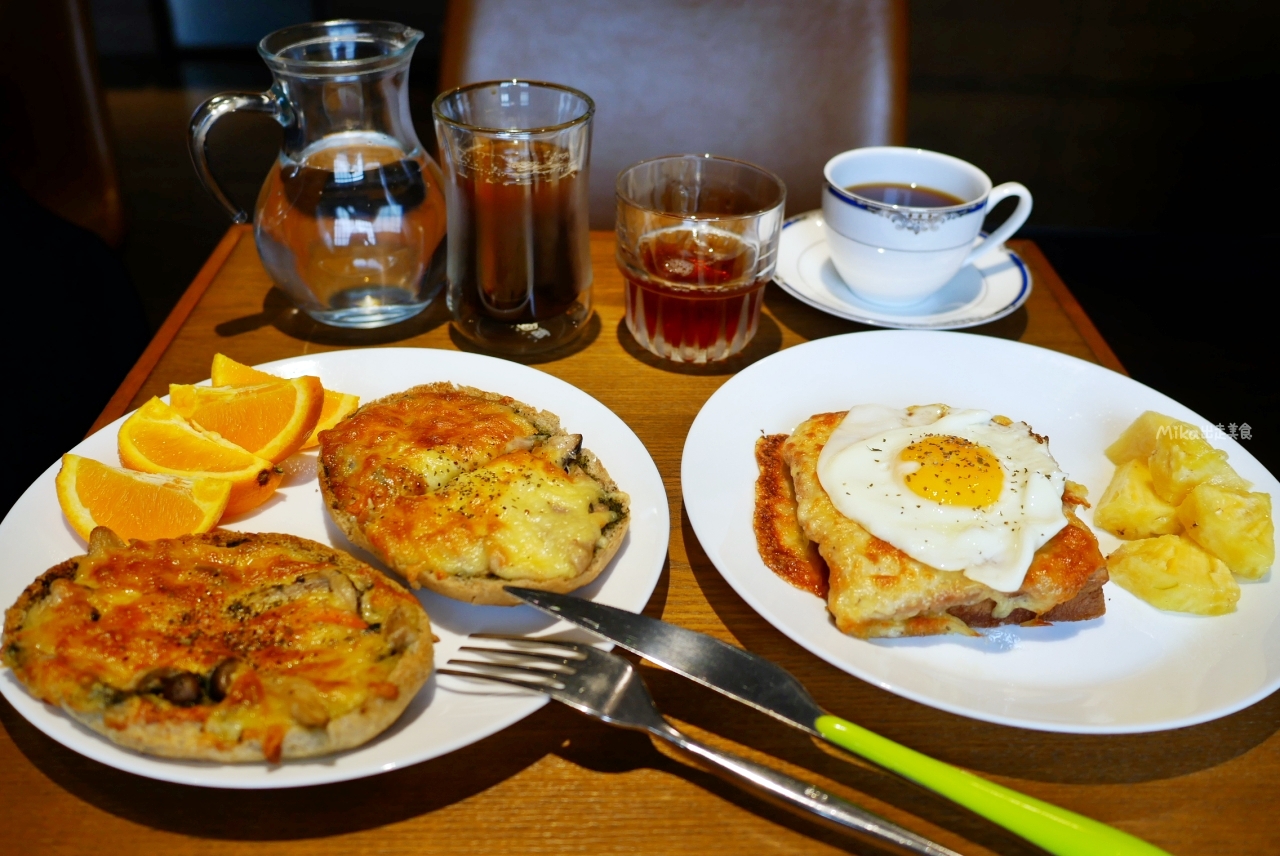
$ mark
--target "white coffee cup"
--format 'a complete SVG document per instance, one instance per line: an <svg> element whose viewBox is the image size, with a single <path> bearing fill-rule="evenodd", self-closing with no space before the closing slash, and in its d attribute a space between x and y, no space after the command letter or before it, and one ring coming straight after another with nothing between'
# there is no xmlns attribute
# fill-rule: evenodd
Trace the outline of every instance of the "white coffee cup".
<svg viewBox="0 0 1280 856"><path fill-rule="evenodd" d="M858 297L885 305L906 305L919 302L943 287L961 268L996 250L1027 220L1032 208L1032 196L1024 185L1009 181L993 188L991 180L982 170L958 158L922 149L899 147L869 147L847 151L832 158L824 167L823 218L832 260L839 275ZM870 184L895 184L933 188L964 201L948 207L911 207L887 204L858 196L845 188ZM985 217L996 204L1010 195L1020 198L1013 214L986 239L978 237Z"/></svg>

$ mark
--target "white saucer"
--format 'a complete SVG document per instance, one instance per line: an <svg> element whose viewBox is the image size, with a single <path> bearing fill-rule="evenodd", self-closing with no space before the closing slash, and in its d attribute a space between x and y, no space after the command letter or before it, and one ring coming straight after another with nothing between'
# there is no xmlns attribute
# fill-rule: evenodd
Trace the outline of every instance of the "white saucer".
<svg viewBox="0 0 1280 856"><path fill-rule="evenodd" d="M966 266L938 292L920 303L905 307L885 307L854 296L834 268L825 236L821 210L815 210L789 218L783 225L774 280L782 289L806 304L835 316L873 326L904 329L959 329L991 322L1012 313L1025 302L1031 291L1031 277L1025 265L1017 255L1003 246L975 265Z"/></svg>

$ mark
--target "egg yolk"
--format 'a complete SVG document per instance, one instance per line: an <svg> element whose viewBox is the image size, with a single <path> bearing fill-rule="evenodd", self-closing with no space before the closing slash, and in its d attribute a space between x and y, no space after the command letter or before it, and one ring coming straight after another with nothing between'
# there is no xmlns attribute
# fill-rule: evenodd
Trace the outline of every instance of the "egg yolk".
<svg viewBox="0 0 1280 856"><path fill-rule="evenodd" d="M991 505L999 499L1003 485L1003 473L996 456L988 449L959 436L927 436L906 447L899 456L903 462L919 462L919 468L904 477L906 484L915 494L938 504L976 508Z"/></svg>

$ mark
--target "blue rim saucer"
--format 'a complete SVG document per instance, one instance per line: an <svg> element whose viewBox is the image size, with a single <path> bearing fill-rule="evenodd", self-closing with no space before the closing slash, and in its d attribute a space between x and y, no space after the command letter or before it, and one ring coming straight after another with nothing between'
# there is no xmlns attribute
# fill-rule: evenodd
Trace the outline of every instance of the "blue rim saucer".
<svg viewBox="0 0 1280 856"><path fill-rule="evenodd" d="M904 307L887 307L859 298L850 291L832 264L823 226L822 211L814 210L788 218L783 225L774 280L782 289L804 303L832 315L872 326L900 329L959 329L988 323L1007 316L1024 304L1031 291L1032 284L1028 268L1017 255L1003 246L974 265L966 266L939 291L922 302Z"/></svg>

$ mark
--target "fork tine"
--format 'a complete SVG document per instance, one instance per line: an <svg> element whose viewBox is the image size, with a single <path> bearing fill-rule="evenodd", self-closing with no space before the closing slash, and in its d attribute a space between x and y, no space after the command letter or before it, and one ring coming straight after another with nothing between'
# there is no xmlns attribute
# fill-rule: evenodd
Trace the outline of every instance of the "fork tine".
<svg viewBox="0 0 1280 856"><path fill-rule="evenodd" d="M547 694L554 688L549 685L535 682L521 680L505 676L464 671L445 668L436 669L437 674L442 674L503 683L541 693Z"/></svg>
<svg viewBox="0 0 1280 856"><path fill-rule="evenodd" d="M579 659L587 657L583 650L592 646L570 641L547 638L534 638L525 636L490 633L472 633L469 638L476 639L489 639L508 642L531 647L550 647L570 650L580 655Z"/></svg>
<svg viewBox="0 0 1280 856"><path fill-rule="evenodd" d="M525 675L542 677L551 680L559 680L562 674L566 676L574 674L572 672L562 673L555 670L542 668L537 665L524 665L517 663L504 663L500 662L463 660L456 658L451 658L446 665L473 667L479 669L494 669L520 673Z"/></svg>
<svg viewBox="0 0 1280 856"><path fill-rule="evenodd" d="M570 661L576 662L586 658L572 657L566 657L562 655L531 651L513 651L500 648L496 648L473 646L462 646L457 650L482 653L493 655L524 659L529 658L562 665L568 667Z"/></svg>

